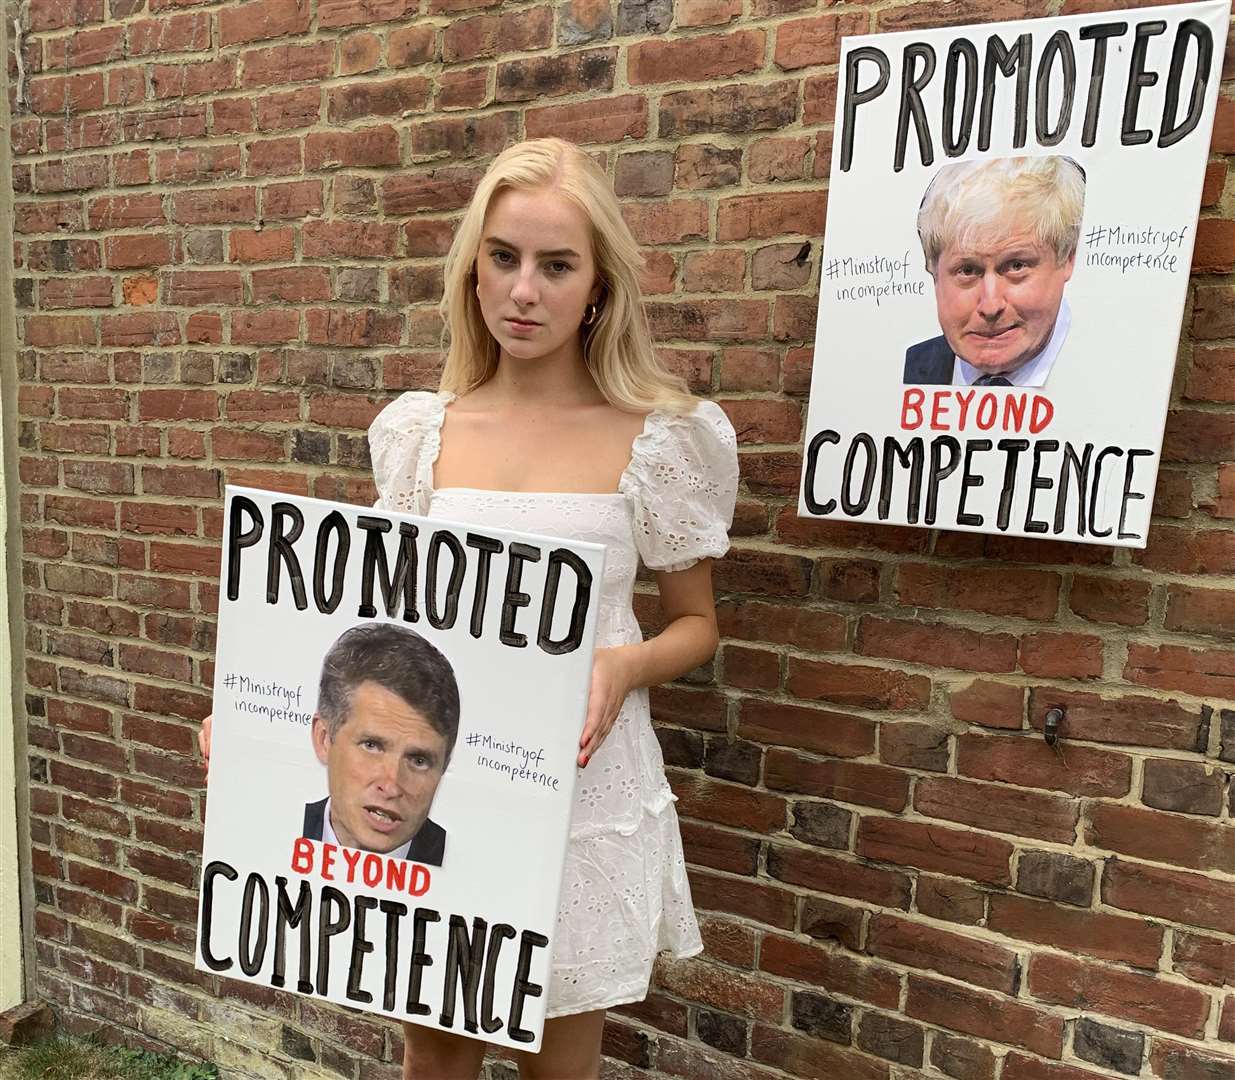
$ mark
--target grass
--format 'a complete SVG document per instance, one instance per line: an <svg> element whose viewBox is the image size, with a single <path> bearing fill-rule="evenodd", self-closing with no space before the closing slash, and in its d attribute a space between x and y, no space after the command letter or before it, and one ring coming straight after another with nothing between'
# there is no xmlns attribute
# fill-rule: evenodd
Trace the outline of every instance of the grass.
<svg viewBox="0 0 1235 1080"><path fill-rule="evenodd" d="M172 1056L120 1047L109 1047L91 1040L59 1036L27 1047L7 1050L0 1047L0 1080L218 1080L218 1070L213 1065L188 1062Z"/></svg>

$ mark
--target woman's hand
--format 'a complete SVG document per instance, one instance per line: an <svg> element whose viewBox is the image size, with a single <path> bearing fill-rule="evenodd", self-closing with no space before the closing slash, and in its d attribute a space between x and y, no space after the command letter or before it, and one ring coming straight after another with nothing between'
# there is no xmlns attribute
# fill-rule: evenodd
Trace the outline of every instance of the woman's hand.
<svg viewBox="0 0 1235 1080"><path fill-rule="evenodd" d="M199 749L204 759L205 768L208 772L210 757L212 726L212 714L208 714L204 719L198 733L197 737Z"/></svg>
<svg viewBox="0 0 1235 1080"><path fill-rule="evenodd" d="M634 686L634 675L628 645L610 648L598 648L595 652L586 719L580 742L578 765L584 768L604 741L616 720L626 696Z"/></svg>

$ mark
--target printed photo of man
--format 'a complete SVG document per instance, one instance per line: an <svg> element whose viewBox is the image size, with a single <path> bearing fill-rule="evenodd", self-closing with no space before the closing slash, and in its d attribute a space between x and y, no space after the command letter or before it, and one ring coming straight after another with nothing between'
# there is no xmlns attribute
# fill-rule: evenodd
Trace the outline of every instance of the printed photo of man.
<svg viewBox="0 0 1235 1080"><path fill-rule="evenodd" d="M458 735L459 693L453 669L443 654L416 632L397 624L367 623L350 628L334 642L323 660L317 707L311 729L316 756L327 769L328 797L305 806L302 836L438 867L443 863L447 832L427 816Z"/></svg>
<svg viewBox="0 0 1235 1080"><path fill-rule="evenodd" d="M941 335L911 346L905 356L904 383L1041 387L1045 385L1062 349L1071 324L1071 312L1063 292L1073 273L1080 234L1085 192L1085 173L1072 159L1062 156L1008 158L951 164L940 169L925 192L918 216L918 229L927 268L933 279Z"/></svg>

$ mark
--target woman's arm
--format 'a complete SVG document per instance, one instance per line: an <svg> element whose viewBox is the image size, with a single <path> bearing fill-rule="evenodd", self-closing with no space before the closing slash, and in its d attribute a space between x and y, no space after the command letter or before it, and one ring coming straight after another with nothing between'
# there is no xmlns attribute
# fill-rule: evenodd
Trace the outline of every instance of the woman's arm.
<svg viewBox="0 0 1235 1080"><path fill-rule="evenodd" d="M678 677L710 659L715 652L719 638L717 629L710 560L705 558L686 570L656 573L662 612L667 625L661 633L641 643L596 650L586 719L580 742L579 765L584 766L603 742L616 719L626 695L633 689L658 685Z"/></svg>

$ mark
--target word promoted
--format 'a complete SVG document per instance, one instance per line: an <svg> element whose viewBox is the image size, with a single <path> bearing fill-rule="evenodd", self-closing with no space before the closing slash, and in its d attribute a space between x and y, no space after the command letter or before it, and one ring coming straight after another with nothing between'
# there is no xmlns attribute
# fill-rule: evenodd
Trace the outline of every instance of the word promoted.
<svg viewBox="0 0 1235 1080"><path fill-rule="evenodd" d="M223 860L214 860L203 869L199 949L204 965L221 974L237 966L250 979L265 974L271 986L284 988L294 967L298 993L329 996L332 964L346 965L345 998L360 1005L373 1005L376 994L363 985L380 986L381 1008L385 1013L427 1017L435 1010L424 1001L427 971L440 963L441 1002L435 1022L443 1029L453 1029L461 1005L465 1032L491 1035L504 1027L513 1043L533 1043L536 1034L522 1026L526 998L542 996L544 987L529 978L535 954L549 944L544 933L438 911L426 906L412 908L400 901L361 894L353 896L329 884L318 887L303 878L293 886L285 876L276 876L272 883L259 872L249 872L241 886L237 869ZM213 932L217 905L240 905L236 942L221 950ZM508 942L519 951L509 983L498 986L499 961ZM293 866L305 874L313 870L312 855L299 850ZM365 978L366 966L380 968L380 977ZM497 1014L499 1001L507 1004L504 1017ZM318 872L326 876L325 862Z"/></svg>
<svg viewBox="0 0 1235 1080"><path fill-rule="evenodd" d="M239 695L232 707L237 711L265 717L268 722L283 720L304 726L311 724L312 713L301 711L302 687L289 687L275 681L264 682L252 679L247 676L228 673L222 679L224 688ZM247 700L249 696L260 700Z"/></svg>
<svg viewBox="0 0 1235 1080"><path fill-rule="evenodd" d="M1147 63L1151 40L1169 29L1165 19L1145 19L1132 24L1127 21L1097 21L1054 32L1035 57L1033 33L1026 32L1007 42L994 32L983 38L955 37L941 56L928 41L906 43L898 57L898 115L893 153L893 170L904 169L911 127L916 137L923 167L935 162L938 136L944 156L952 159L968 152L976 130L976 149L985 152L990 148L1000 80L1009 80L1013 95L1013 148L1026 146L1031 113L1035 144L1049 148L1062 143L1074 123L1080 122L1082 147L1095 146L1103 107L1110 98L1122 99L1120 143L1126 146L1152 142L1162 149L1180 142L1196 129L1203 113L1207 86L1214 73L1214 41L1209 27L1195 19L1182 19L1176 27L1168 71L1153 71ZM883 95L891 84L894 63L881 47L866 45L850 49L845 56L839 162L842 173L852 167L859 109ZM1161 82L1165 88L1163 109L1154 129L1142 114L1141 91ZM942 82L942 109L933 128L922 94L938 75ZM1108 70L1112 55L1124 69L1112 95ZM1080 69L1077 52L1088 55L1087 71ZM1001 117L1009 113L1006 101L997 108ZM868 136L859 142L864 148L876 143ZM1187 94L1186 109L1181 117L1181 94Z"/></svg>
<svg viewBox="0 0 1235 1080"><path fill-rule="evenodd" d="M472 731L466 738L466 746L488 752L477 754L476 761L480 766L506 775L511 782L519 781L536 786L545 787L555 791L559 790L559 779L551 774L538 770L545 756L543 747L534 750L511 741L498 739L490 735Z"/></svg>
<svg viewBox="0 0 1235 1080"><path fill-rule="evenodd" d="M505 563L497 638L505 647L524 648L530 639L515 626L522 609L533 604L533 597L522 589L523 566L545 560L547 565L535 642L542 651L559 656L580 648L592 589L592 573L582 559L567 549L555 548L546 553L538 546L514 541L507 546L497 538L469 531L463 541L446 528L423 535L415 523L399 522L393 570L385 537L395 526L389 519L360 514L353 523L337 510L324 515L311 542L303 543L304 516L295 503L273 502L268 523L257 503L242 494L232 496L226 533L226 598L234 603L240 595L243 551L265 541L266 603L277 604L285 576L298 611L309 607L303 558L311 570L312 603L320 613L333 613L342 601L348 579L357 574L360 582L359 617L376 618L375 595L379 588L386 616L415 624L421 617L420 599L423 590L425 618L434 629L450 630L458 620L466 580L471 577L470 635L479 639L486 631L484 618L495 563ZM552 628L565 572L574 578L574 595L565 636L553 638ZM359 561L351 556L354 538L363 548ZM447 574L444 590L440 585L443 571Z"/></svg>

